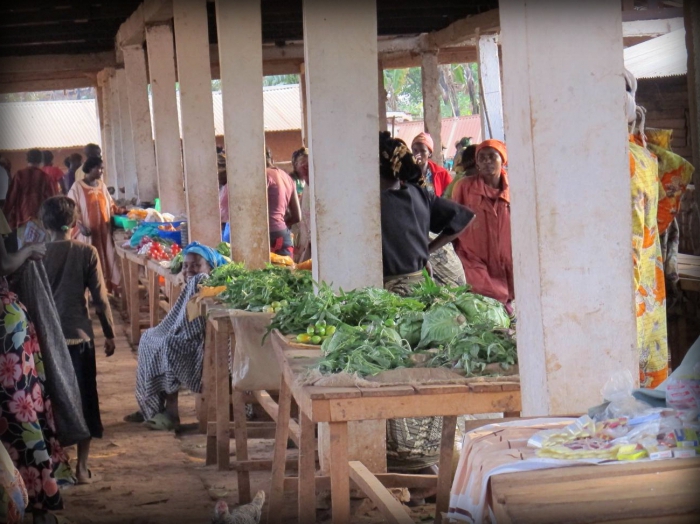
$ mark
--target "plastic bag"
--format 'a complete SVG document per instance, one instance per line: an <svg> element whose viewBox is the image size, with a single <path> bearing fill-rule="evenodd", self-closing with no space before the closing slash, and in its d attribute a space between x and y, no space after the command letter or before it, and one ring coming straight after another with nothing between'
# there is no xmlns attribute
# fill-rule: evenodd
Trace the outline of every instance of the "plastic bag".
<svg viewBox="0 0 700 524"><path fill-rule="evenodd" d="M232 368L232 384L237 391L279 390L281 379L281 372L272 346L271 337L263 338L271 319L271 315L263 313L255 313L240 311L232 311L230 317L235 338L235 349Z"/></svg>
<svg viewBox="0 0 700 524"><path fill-rule="evenodd" d="M678 410L693 410L697 411L700 407L700 362L694 366L692 374L669 378L666 384L666 402L667 406Z"/></svg>
<svg viewBox="0 0 700 524"><path fill-rule="evenodd" d="M619 418L622 417L636 417L651 409L650 405L635 398L632 394L636 385L631 373L627 370L614 372L601 390L604 399L610 402L601 415L596 417L598 420Z"/></svg>

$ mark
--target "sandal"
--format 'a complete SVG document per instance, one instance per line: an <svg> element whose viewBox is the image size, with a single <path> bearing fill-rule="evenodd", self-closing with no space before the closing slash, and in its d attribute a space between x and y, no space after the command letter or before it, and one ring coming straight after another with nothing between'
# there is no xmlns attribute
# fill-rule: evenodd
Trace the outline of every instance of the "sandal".
<svg viewBox="0 0 700 524"><path fill-rule="evenodd" d="M99 475L95 474L88 468L88 480L84 481L80 481L79 478L76 482L76 485L85 485L92 484L92 483L100 481L101 479Z"/></svg>
<svg viewBox="0 0 700 524"><path fill-rule="evenodd" d="M159 431L171 431L175 429L176 424L168 416L163 413L159 413L150 419L144 422L143 425L149 429Z"/></svg>
<svg viewBox="0 0 700 524"><path fill-rule="evenodd" d="M139 410L126 416L122 419L126 422L135 423L141 423L145 422L145 419L143 415Z"/></svg>

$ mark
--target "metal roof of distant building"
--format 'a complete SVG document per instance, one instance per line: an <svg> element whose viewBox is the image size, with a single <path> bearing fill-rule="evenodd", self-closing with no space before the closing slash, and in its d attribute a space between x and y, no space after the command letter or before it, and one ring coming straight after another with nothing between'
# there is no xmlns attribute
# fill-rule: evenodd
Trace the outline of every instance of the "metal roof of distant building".
<svg viewBox="0 0 700 524"><path fill-rule="evenodd" d="M447 148L445 155L447 159L453 157L456 151L455 143L465 137L471 138L471 143L475 144L482 141L481 132L481 120L479 115L471 115L448 118L443 118L442 122L441 135L442 145ZM423 121L408 121L406 122L396 123L394 129L394 136L401 139L409 145L410 145L413 139L424 130L424 125ZM393 130L390 122L389 127L389 131Z"/></svg>
<svg viewBox="0 0 700 524"><path fill-rule="evenodd" d="M666 34L624 49L624 60L625 66L637 79L654 78L683 75L687 74L687 53L685 37L685 29L681 28Z"/></svg>
<svg viewBox="0 0 700 524"><path fill-rule="evenodd" d="M66 147L83 146L88 143L100 143L100 134L97 122L95 99L87 100L72 100L0 103L0 150L24 150L34 148L50 149Z"/></svg>
<svg viewBox="0 0 700 524"><path fill-rule="evenodd" d="M32 148L41 148L48 149L70 147L80 147L91 142L101 144L95 99L79 100L20 102L0 103L0 150L26 150ZM264 110L265 132L278 131L299 130L301 126L301 110L298 85L264 87ZM213 107L216 135L221 136L224 132L221 92L213 92Z"/></svg>

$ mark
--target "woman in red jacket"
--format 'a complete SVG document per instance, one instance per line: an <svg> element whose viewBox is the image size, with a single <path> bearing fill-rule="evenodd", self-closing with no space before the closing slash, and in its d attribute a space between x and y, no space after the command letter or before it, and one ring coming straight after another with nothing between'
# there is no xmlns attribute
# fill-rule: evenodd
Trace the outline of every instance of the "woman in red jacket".
<svg viewBox="0 0 700 524"><path fill-rule="evenodd" d="M432 138L429 133L421 133L412 140L411 149L417 165L421 168L422 174L426 181L426 188L436 196L442 197L448 185L452 182L452 178L447 170L441 166L430 160L432 155L434 146Z"/></svg>

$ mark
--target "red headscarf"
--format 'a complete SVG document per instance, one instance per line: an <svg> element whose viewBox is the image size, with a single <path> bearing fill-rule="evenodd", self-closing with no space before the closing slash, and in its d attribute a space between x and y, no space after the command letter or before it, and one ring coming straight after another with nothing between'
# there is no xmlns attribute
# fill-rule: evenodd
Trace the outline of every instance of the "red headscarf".
<svg viewBox="0 0 700 524"><path fill-rule="evenodd" d="M434 147L434 143L432 138L429 133L422 132L413 139L411 146L417 143L421 143L425 145L430 151L432 154Z"/></svg>
<svg viewBox="0 0 700 524"><path fill-rule="evenodd" d="M508 162L508 158L506 146L502 141L494 139L488 139L478 144L476 148L475 157L477 158L480 151L485 148L489 147L494 149L498 152L502 159L501 175L502 183L502 188L500 191L499 197L508 202L510 201L509 192L509 186L507 172L505 168Z"/></svg>

